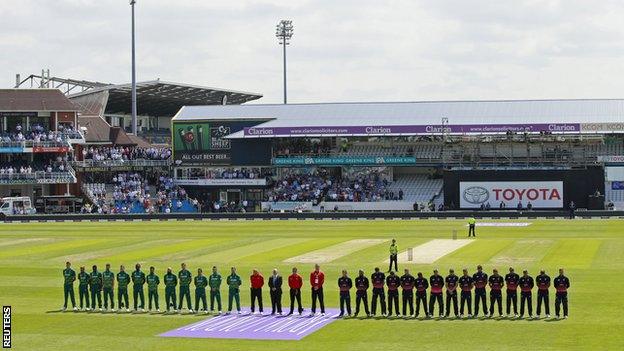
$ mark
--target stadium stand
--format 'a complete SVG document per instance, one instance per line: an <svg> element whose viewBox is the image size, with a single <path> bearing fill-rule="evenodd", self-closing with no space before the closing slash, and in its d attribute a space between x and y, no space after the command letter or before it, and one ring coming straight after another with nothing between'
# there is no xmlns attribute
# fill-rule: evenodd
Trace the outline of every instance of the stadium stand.
<svg viewBox="0 0 624 351"><path fill-rule="evenodd" d="M85 160L93 160L97 161L108 160L168 160L171 156L171 148L156 148L152 147L148 148L120 146L113 147L109 146L92 146L83 150L83 155Z"/></svg>
<svg viewBox="0 0 624 351"><path fill-rule="evenodd" d="M612 187L612 182L605 182L605 199L607 202L613 202L615 208L618 209L623 209L624 207L624 190L613 190Z"/></svg>
<svg viewBox="0 0 624 351"><path fill-rule="evenodd" d="M415 174L411 175L404 175L398 176L395 180L388 188L395 193L403 192L403 199L415 203L423 203L428 204L437 195L441 193L443 185L442 179L430 179L427 175L421 174Z"/></svg>
<svg viewBox="0 0 624 351"><path fill-rule="evenodd" d="M330 175L328 172L322 170L307 174L289 174L275 181L275 186L269 193L268 199L273 202L280 201L312 201L317 203L323 200L330 201L364 202L390 200L398 199L398 194L394 194L388 189L389 181L383 177L378 171L366 171L352 174L348 177L339 177Z"/></svg>

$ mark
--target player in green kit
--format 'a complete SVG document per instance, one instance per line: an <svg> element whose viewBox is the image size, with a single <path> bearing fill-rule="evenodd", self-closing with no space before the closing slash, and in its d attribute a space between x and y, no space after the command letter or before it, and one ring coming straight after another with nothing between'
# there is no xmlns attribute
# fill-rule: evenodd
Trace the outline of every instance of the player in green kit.
<svg viewBox="0 0 624 351"><path fill-rule="evenodd" d="M151 265L150 272L146 277L148 288L148 306L150 313L152 310L152 299L156 309L159 314L160 312L159 305L158 286L160 282L159 277L155 273L155 268Z"/></svg>
<svg viewBox="0 0 624 351"><path fill-rule="evenodd" d="M207 305L206 292L206 287L208 284L208 280L203 274L202 268L198 268L198 275L194 279L194 284L196 288L195 291L195 309L198 314L200 312L199 305L200 299L203 305L203 309L204 313L208 313Z"/></svg>
<svg viewBox="0 0 624 351"><path fill-rule="evenodd" d="M79 285L79 291L80 309L85 311L84 305L86 308L86 312L90 310L89 295L89 282L90 278L88 273L85 272L85 267L81 265L80 270L78 275Z"/></svg>
<svg viewBox="0 0 624 351"><path fill-rule="evenodd" d="M76 279L76 273L71 267L71 263L66 261L66 269L63 270L64 284L64 303L62 311L66 311L68 302L68 298L70 297L74 312L77 311L74 292L74 288L73 284Z"/></svg>
<svg viewBox="0 0 624 351"><path fill-rule="evenodd" d="M113 293L114 289L115 275L110 269L110 264L107 262L105 270L102 274L103 289L104 297L104 309L108 311L108 301L110 298L111 311L115 313L114 302L114 295Z"/></svg>
<svg viewBox="0 0 624 351"><path fill-rule="evenodd" d="M186 268L186 263L181 263L181 269L178 274L179 282L179 304L178 309L182 312L183 301L186 296L187 305L189 312L192 313L194 312L192 308L191 302L190 291L190 285L192 281L192 276L190 272Z"/></svg>
<svg viewBox="0 0 624 351"><path fill-rule="evenodd" d="M218 309L218 313L221 314L222 312L222 308L220 292L220 286L222 281L222 277L217 271L216 266L212 266L212 273L208 279L210 288L210 309L211 313L214 312L214 304L215 298L217 301Z"/></svg>
<svg viewBox="0 0 624 351"><path fill-rule="evenodd" d="M176 275L172 273L171 267L167 267L167 272L164 276L163 279L165 286L165 295L166 309L168 313L171 307L173 307L174 312L177 312L176 307L176 287L178 282Z"/></svg>
<svg viewBox="0 0 624 351"><path fill-rule="evenodd" d="M130 311L129 307L128 286L130 282L130 276L125 271L125 265L120 265L120 271L117 275L118 291L117 298L118 296L118 305L121 311L125 305L126 313ZM122 297L124 301L122 303Z"/></svg>
<svg viewBox="0 0 624 351"><path fill-rule="evenodd" d="M241 314L240 303L240 296L239 291L242 281L240 277L236 273L236 268L232 266L231 270L231 274L227 277L226 282L229 288L228 295L228 315L232 309L232 303L233 299L235 300L238 314Z"/></svg>
<svg viewBox="0 0 624 351"><path fill-rule="evenodd" d="M97 300L98 307L101 313L102 309L102 273L97 271L97 266L93 264L92 268L92 272L90 273L89 282L91 293L91 306L93 310L95 310L96 298Z"/></svg>
<svg viewBox="0 0 624 351"><path fill-rule="evenodd" d="M145 302L143 287L145 283L146 279L145 273L140 270L141 266L138 262L135 266L135 271L132 272L131 278L133 285L133 294L134 312L139 311L136 309L140 306L140 312L144 312ZM138 303L140 298L140 305Z"/></svg>

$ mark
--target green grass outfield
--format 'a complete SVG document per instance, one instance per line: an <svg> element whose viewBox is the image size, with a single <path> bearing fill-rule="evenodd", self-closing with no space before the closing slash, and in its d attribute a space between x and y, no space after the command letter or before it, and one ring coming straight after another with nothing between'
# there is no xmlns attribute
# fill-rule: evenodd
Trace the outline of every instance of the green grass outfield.
<svg viewBox="0 0 624 351"><path fill-rule="evenodd" d="M570 314L569 320L407 320L365 319L339 320L300 341L271 341L163 338L156 335L197 321L204 317L182 315L114 314L57 312L62 305L62 271L66 259L71 260L77 272L79 265L103 267L108 261L115 268L124 263L130 271L136 262L156 266L161 277L168 265L179 271L179 263L185 261L194 274L198 266L207 271L216 264L225 278L231 265L237 266L245 284L241 291L242 305L249 305L248 276L252 268L258 267L267 277L275 266L286 276L292 265L282 262L287 258L357 238L397 238L401 249L422 243L434 238L450 238L453 228L465 233L464 221L452 220L312 221L186 221L0 224L0 303L13 306L13 349L98 350L357 350L445 349L456 348L482 350L623 350L624 344L624 221L620 220L527 220L533 224L527 227L479 227L476 241L440 259L432 265L409 265L413 272L424 271L427 277L435 266L445 273L450 268L468 267L472 274L477 264L482 264L488 275L495 266L504 271L512 264L519 273L526 267L534 277L542 267L554 278L558 267L563 266L572 284L569 292ZM354 277L360 267L368 274L387 257L387 242L349 254L323 266L326 275L325 296L327 306L338 307L336 281L340 269L347 268ZM303 302L308 308L310 300L307 278L312 265L297 264L305 280ZM554 316L554 294L551 289L551 312ZM160 299L163 306L164 292L161 286ZM270 300L265 288L265 306ZM222 294L227 300L226 289L222 287Z"/></svg>

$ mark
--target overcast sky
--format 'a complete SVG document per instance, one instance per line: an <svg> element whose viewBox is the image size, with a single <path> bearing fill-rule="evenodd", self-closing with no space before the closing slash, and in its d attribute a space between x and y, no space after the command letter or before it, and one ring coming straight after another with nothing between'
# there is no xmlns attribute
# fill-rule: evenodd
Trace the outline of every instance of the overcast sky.
<svg viewBox="0 0 624 351"><path fill-rule="evenodd" d="M282 52L275 36L275 26L280 19L293 19L295 32L288 50L289 102L458 100L467 99L586 98L624 97L624 1L539 1L353 0L267 1L228 0L136 0L138 80L155 79L261 93L263 103L280 103L282 98ZM117 83L130 83L130 7L127 0L0 0L0 87L9 88L15 84L15 72L25 76L49 68L53 76Z"/></svg>

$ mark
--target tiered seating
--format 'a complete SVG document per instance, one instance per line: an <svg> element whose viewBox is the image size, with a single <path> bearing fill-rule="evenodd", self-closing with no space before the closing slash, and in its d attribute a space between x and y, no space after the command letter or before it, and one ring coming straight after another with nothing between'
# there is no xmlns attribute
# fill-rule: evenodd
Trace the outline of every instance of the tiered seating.
<svg viewBox="0 0 624 351"><path fill-rule="evenodd" d="M414 156L418 159L440 159L442 151L442 146L438 144L417 144L413 146L414 153L413 151Z"/></svg>
<svg viewBox="0 0 624 351"><path fill-rule="evenodd" d="M617 141L613 141L611 142L606 142L603 144L595 144L587 146L590 155L601 156L620 155L624 155L624 143Z"/></svg>
<svg viewBox="0 0 624 351"><path fill-rule="evenodd" d="M442 179L429 179L427 175L421 174L413 174L409 175L399 175L394 182L390 185L390 189L395 193L398 193L401 189L403 192L403 197L405 201L409 201L421 203L422 202L428 203L434 196L442 191L443 181Z"/></svg>

